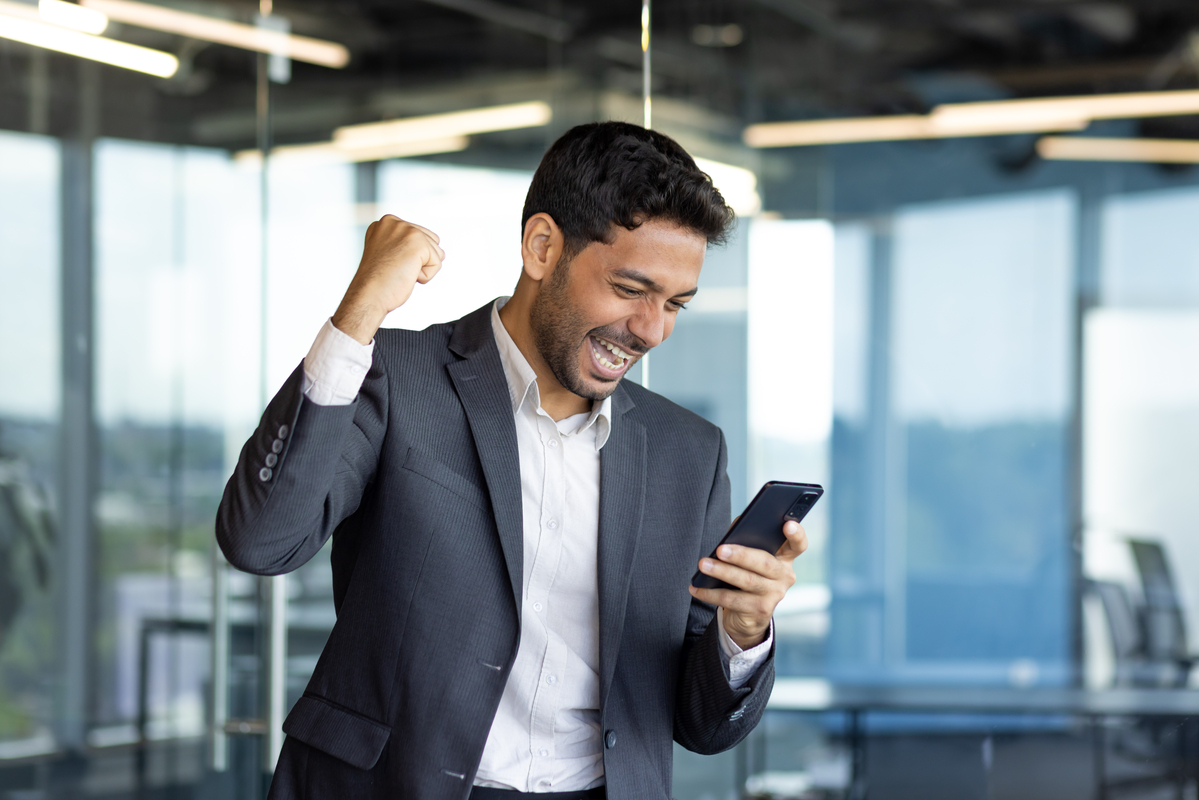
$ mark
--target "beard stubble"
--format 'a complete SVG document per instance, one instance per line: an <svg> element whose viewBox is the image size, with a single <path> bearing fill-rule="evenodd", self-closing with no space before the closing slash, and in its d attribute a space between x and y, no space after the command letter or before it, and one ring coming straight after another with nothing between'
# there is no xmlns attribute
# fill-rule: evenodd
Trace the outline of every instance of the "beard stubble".
<svg viewBox="0 0 1199 800"><path fill-rule="evenodd" d="M601 389L592 388L584 381L579 364L579 348L592 333L599 335L601 329L589 330L579 310L571 303L568 290L570 279L569 263L559 263L534 301L531 311L530 323L535 345L559 383L570 392L589 400L602 401L612 394L619 384L619 379ZM618 343L624 336L602 336L610 341ZM631 353L635 350L626 348Z"/></svg>

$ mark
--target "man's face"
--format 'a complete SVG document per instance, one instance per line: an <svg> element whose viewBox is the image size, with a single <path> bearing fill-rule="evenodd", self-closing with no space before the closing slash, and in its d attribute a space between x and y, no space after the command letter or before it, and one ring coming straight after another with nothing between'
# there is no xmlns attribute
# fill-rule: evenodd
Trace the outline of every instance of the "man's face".
<svg viewBox="0 0 1199 800"><path fill-rule="evenodd" d="M650 221L631 231L617 225L613 244L591 243L567 264L559 263L545 281L533 305L530 322L538 350L562 386L579 396L596 401L610 396L632 363L670 336L678 313L695 293L706 250L705 237L668 222Z"/></svg>

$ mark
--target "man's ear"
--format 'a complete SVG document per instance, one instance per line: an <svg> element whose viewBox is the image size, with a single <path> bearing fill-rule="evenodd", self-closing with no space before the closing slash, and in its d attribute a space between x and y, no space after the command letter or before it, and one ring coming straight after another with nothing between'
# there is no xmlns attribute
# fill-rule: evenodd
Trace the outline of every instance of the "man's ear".
<svg viewBox="0 0 1199 800"><path fill-rule="evenodd" d="M522 255L524 271L530 279L540 282L550 275L561 257L564 244L564 237L560 228L549 214L541 212L530 217L525 224L522 242Z"/></svg>

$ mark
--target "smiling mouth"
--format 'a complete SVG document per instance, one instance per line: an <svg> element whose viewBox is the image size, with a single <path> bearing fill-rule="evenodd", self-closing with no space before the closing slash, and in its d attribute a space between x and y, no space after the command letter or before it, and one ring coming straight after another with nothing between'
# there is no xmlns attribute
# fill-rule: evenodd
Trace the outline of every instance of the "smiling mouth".
<svg viewBox="0 0 1199 800"><path fill-rule="evenodd" d="M618 373L625 371L635 358L633 354L628 353L615 344L596 336L590 336L592 353L598 364L606 370Z"/></svg>

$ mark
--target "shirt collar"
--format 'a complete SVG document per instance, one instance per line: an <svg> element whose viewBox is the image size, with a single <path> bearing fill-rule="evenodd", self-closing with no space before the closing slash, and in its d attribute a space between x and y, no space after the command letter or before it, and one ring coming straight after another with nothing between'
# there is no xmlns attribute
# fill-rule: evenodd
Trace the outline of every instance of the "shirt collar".
<svg viewBox="0 0 1199 800"><path fill-rule="evenodd" d="M508 386L514 417L526 403L534 414L540 407L540 398L536 374L506 329L498 312L510 298L506 296L498 299L493 306L491 317L492 326ZM601 450L610 435L612 421L611 400L610 396L601 401L593 401L591 413L586 422L576 430L562 432L566 435L581 433L594 424L596 428L596 451Z"/></svg>

